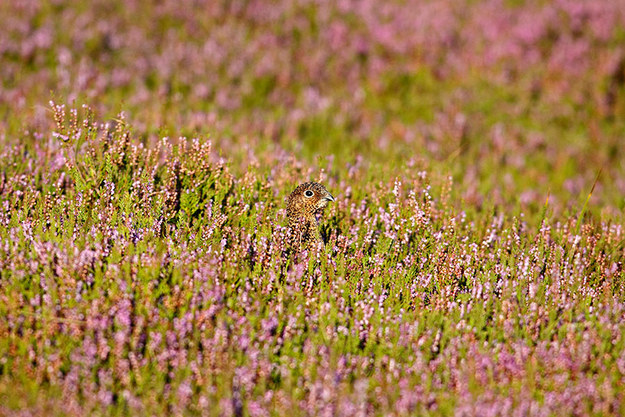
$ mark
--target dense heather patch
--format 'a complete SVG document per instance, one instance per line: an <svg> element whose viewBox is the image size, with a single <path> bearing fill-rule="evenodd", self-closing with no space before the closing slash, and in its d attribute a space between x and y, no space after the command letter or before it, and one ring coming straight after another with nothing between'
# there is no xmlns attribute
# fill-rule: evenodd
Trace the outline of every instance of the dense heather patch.
<svg viewBox="0 0 625 417"><path fill-rule="evenodd" d="M88 107L78 112L52 103L57 127L35 151L19 146L3 149L0 224L0 335L0 397L4 413L19 408L41 413L65 411L76 416L94 413L191 413L268 415L270 409L280 414L445 414L454 408L457 415L623 413L624 329L623 229L614 222L544 219L538 227L530 227L522 217L495 212L475 218L453 208L454 186L448 178L430 178L429 172L406 168L390 181L366 182L364 170L301 172L286 162L270 172L252 166L243 177L230 174L228 165L216 157L209 140L164 139L152 150L136 142L121 116L115 129L97 123ZM315 174L335 194L337 203L329 206L321 225L326 244L299 254L290 253L283 200L298 180Z"/></svg>
<svg viewBox="0 0 625 417"><path fill-rule="evenodd" d="M233 169L242 173L242 146L257 156L286 150L310 161L316 155L335 155L337 164L352 162L356 152L380 162L416 155L431 160L454 162L442 170L454 176L466 199L481 205L486 200L500 204L520 203L535 211L550 193L553 210L566 213L572 197L587 194L601 166L603 178L593 193L593 203L623 208L625 181L622 153L623 112L625 108L625 0L559 1L527 1L389 0L380 5L375 0L277 0L268 8L263 0L175 1L102 0L79 2L25 0L0 4L1 115L0 129L20 138L24 128L35 133L49 130L45 106L51 90L62 102L88 103L107 118L126 110L140 136L153 145L163 136L218 136L221 150L233 156Z"/></svg>
<svg viewBox="0 0 625 417"><path fill-rule="evenodd" d="M0 1L0 415L520 415L625 415L624 160L625 104L625 1L293 0L259 1L135 0L57 1ZM323 244L293 252L284 201L294 187L305 181L321 182L335 198L319 223Z"/></svg>

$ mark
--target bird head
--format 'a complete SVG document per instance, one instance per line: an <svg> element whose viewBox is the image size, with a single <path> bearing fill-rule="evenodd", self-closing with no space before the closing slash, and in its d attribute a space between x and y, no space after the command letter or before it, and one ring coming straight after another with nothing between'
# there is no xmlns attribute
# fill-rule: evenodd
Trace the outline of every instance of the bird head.
<svg viewBox="0 0 625 417"><path fill-rule="evenodd" d="M308 182L302 184L295 188L293 192L289 196L287 200L287 215L290 220L294 220L300 218L311 218L319 211L326 207L330 201L334 201L334 197L329 193L323 185L313 182Z"/></svg>

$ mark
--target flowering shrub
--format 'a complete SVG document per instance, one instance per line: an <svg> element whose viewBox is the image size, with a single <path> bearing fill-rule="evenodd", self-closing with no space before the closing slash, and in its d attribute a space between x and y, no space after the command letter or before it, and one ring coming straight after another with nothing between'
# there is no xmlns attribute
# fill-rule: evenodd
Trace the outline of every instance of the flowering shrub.
<svg viewBox="0 0 625 417"><path fill-rule="evenodd" d="M619 0L532 2L387 1L278 1L269 9L262 1L166 2L7 2L1 6L0 168L0 414L49 415L617 415L624 414L624 218L625 171L622 160L625 3ZM335 197L319 223L324 243L298 254L290 250L284 199L299 182L320 181Z"/></svg>
<svg viewBox="0 0 625 417"><path fill-rule="evenodd" d="M261 415L299 411L303 414L442 413L453 407L458 414L559 413L616 413L622 410L620 393L623 374L623 231L620 223L583 221L580 216L554 222L545 217L537 228L529 226L523 217L494 212L469 215L450 204L455 197L451 179L431 179L427 171L407 170L388 181L369 181L370 173L356 164L347 172L324 170L318 178L338 195L322 224L326 243L307 252L290 254L282 199L305 173L286 163L271 171L252 166L243 177L234 176L205 139L163 140L152 149L134 141L122 117L114 127L97 123L88 107L80 112L52 103L57 126L47 142L31 154L22 145L4 149L0 241L2 337L2 395L5 411L30 406L42 413L49 407L78 415L103 410L138 413L200 413ZM23 394L34 396L25 404Z"/></svg>

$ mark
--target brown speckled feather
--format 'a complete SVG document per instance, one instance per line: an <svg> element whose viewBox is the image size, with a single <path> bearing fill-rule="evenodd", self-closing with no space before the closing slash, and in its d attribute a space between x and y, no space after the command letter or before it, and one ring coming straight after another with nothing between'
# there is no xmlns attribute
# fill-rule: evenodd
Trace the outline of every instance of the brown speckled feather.
<svg viewBox="0 0 625 417"><path fill-rule="evenodd" d="M287 200L287 216L289 223L289 227L294 231L295 239L299 247L303 249L308 247L312 243L316 242L320 239L316 214L323 210L330 201L334 201L333 196L327 191L323 185L313 182L308 182L300 185L290 194Z"/></svg>

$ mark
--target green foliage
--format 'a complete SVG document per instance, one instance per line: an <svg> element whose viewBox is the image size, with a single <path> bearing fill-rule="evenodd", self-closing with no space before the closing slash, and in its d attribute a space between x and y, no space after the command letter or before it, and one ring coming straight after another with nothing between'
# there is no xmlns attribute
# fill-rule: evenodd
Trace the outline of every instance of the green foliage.
<svg viewBox="0 0 625 417"><path fill-rule="evenodd" d="M426 2L390 1L382 7L368 1L331 3L281 1L259 14L257 2L125 2L0 4L2 72L0 102L0 415L268 415L486 415L528 414L623 415L623 304L625 300L622 137L624 103L622 6L606 0L570 7L566 3L509 1ZM290 248L283 201L296 184L311 180L322 182L336 198L319 221L324 245L299 253ZM50 92L65 105L40 106Z"/></svg>

